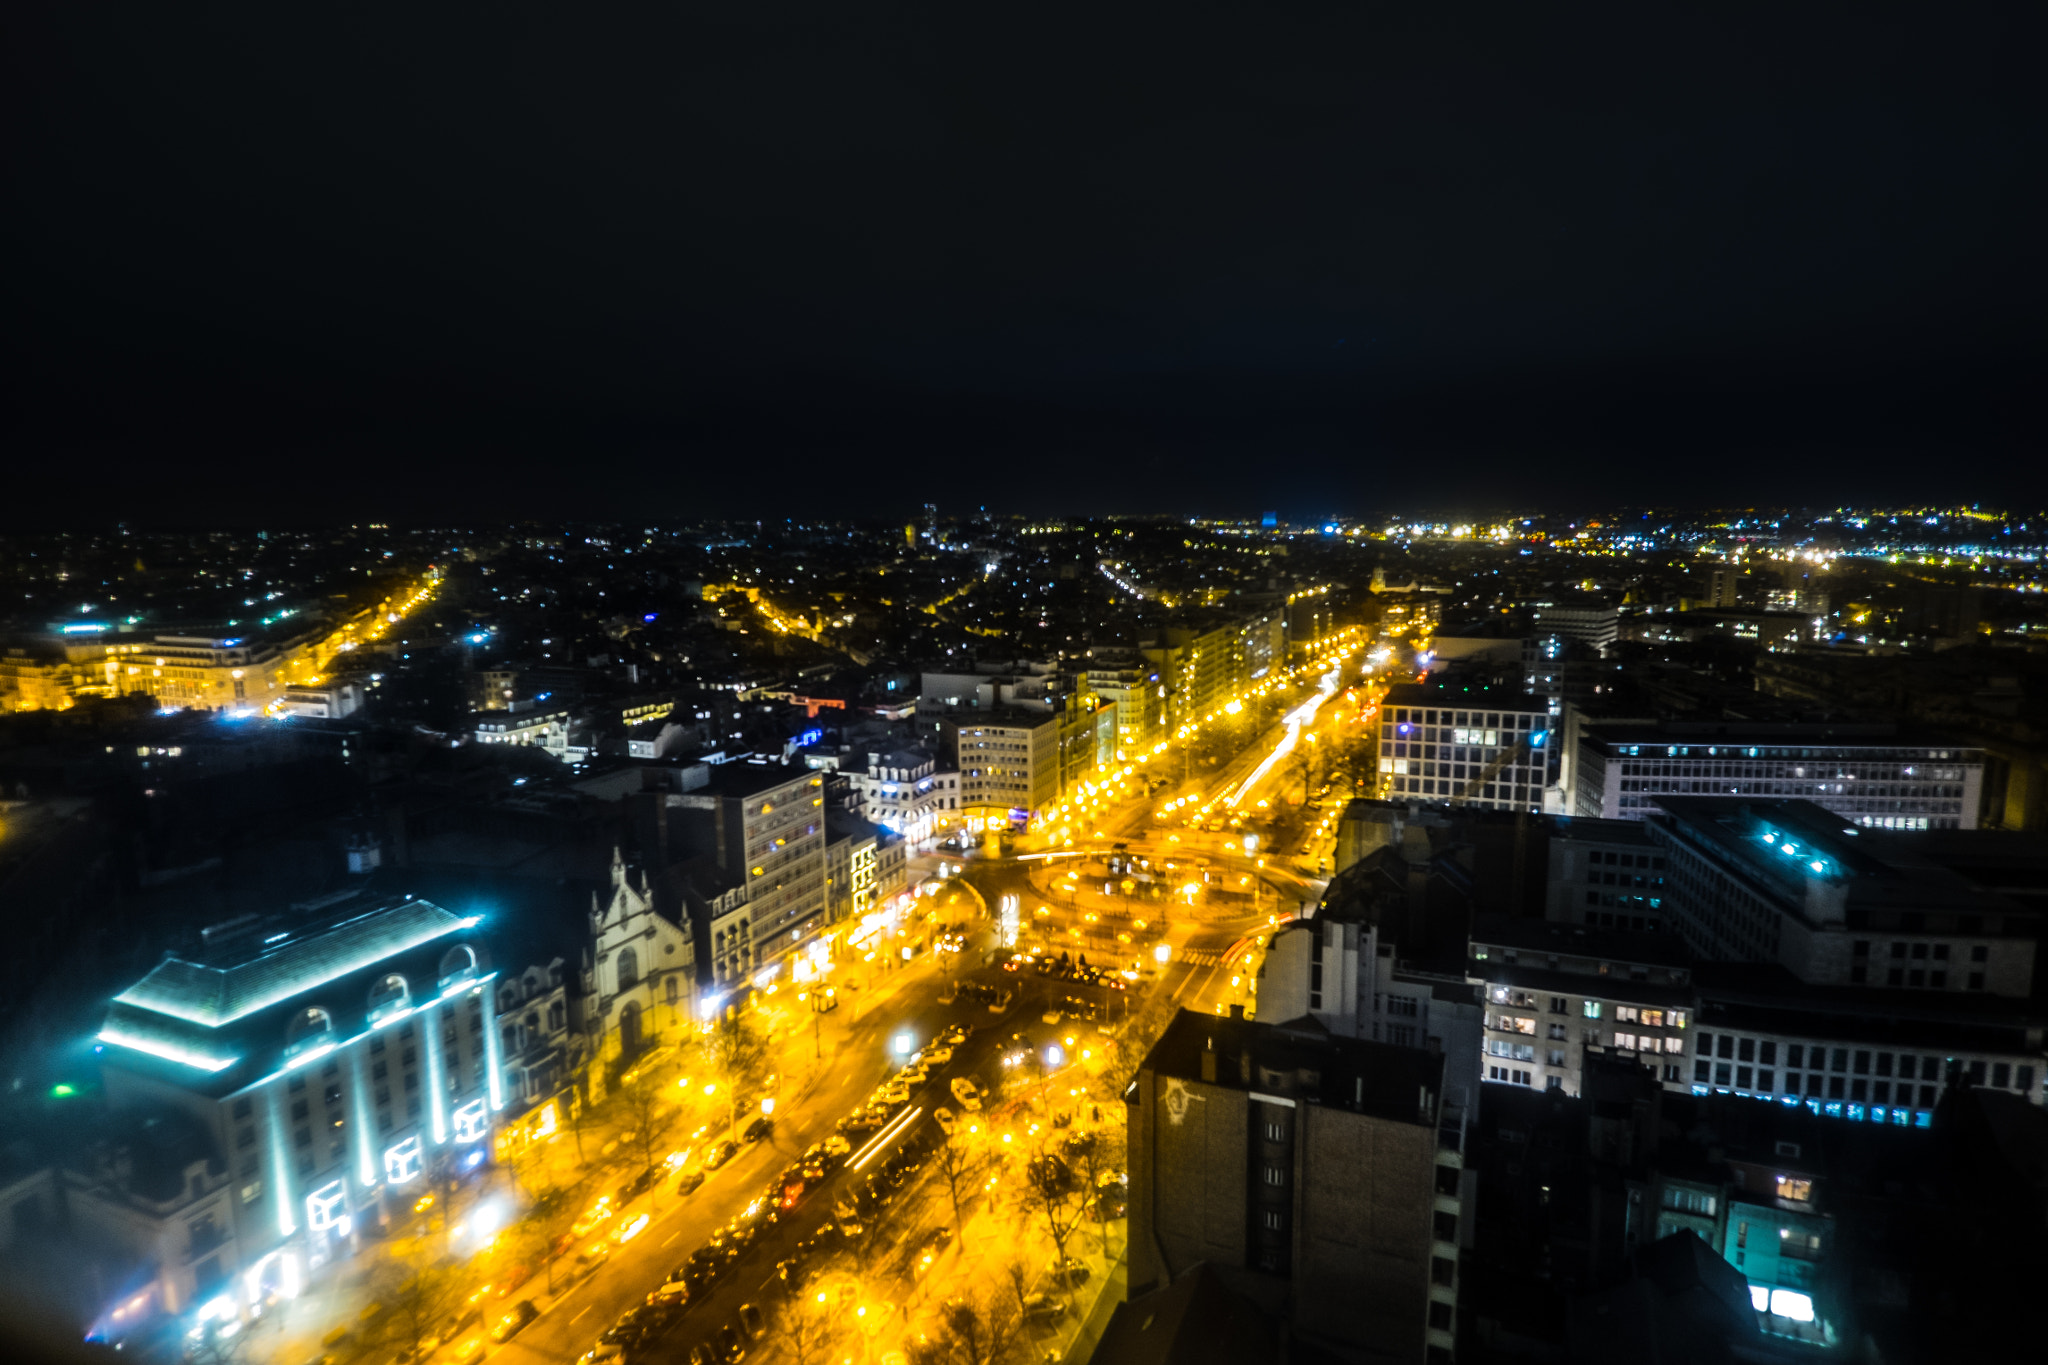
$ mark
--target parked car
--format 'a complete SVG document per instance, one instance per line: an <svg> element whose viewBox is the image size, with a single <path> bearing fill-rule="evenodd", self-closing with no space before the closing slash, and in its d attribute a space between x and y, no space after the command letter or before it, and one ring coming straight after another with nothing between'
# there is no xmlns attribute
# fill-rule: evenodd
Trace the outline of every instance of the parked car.
<svg viewBox="0 0 2048 1365"><path fill-rule="evenodd" d="M620 1206L645 1192L655 1184L659 1177L659 1169L650 1167L637 1175L620 1189L615 1203Z"/></svg>
<svg viewBox="0 0 2048 1365"><path fill-rule="evenodd" d="M1065 1301L1048 1294L1041 1293L1028 1296L1023 1303L1023 1315L1027 1321L1038 1322L1052 1321L1064 1315L1067 1307Z"/></svg>
<svg viewBox="0 0 2048 1365"><path fill-rule="evenodd" d="M933 1117L935 1122L942 1132L950 1136L954 1132L956 1124L956 1117L950 1109L945 1107L934 1108Z"/></svg>
<svg viewBox="0 0 2048 1365"><path fill-rule="evenodd" d="M705 1170L717 1170L732 1159L740 1151L739 1144L728 1140L718 1142L705 1156L704 1165Z"/></svg>
<svg viewBox="0 0 2048 1365"><path fill-rule="evenodd" d="M502 1343L516 1335L540 1315L532 1300L518 1300L491 1328L490 1335L494 1342Z"/></svg>
<svg viewBox="0 0 2048 1365"><path fill-rule="evenodd" d="M935 1042L924 1050L922 1061L929 1066L942 1066L950 1062L954 1054L954 1048L948 1044Z"/></svg>
<svg viewBox="0 0 2048 1365"><path fill-rule="evenodd" d="M734 1365L746 1355L748 1343L746 1337L735 1323L728 1323L719 1329L717 1340L718 1357L726 1365Z"/></svg>
<svg viewBox="0 0 2048 1365"><path fill-rule="evenodd" d="M1089 1267L1081 1260L1071 1257L1056 1259L1049 1268L1048 1277L1053 1283L1068 1287L1073 1287L1085 1283L1092 1273Z"/></svg>
<svg viewBox="0 0 2048 1365"><path fill-rule="evenodd" d="M952 1080L950 1087L952 1095L967 1113L981 1113L984 1093L967 1077L957 1077Z"/></svg>
<svg viewBox="0 0 2048 1365"><path fill-rule="evenodd" d="M677 1182L676 1193L680 1196L687 1196L702 1186L705 1180L705 1174L701 1169L684 1173Z"/></svg>
<svg viewBox="0 0 2048 1365"><path fill-rule="evenodd" d="M763 1335L765 1328L763 1314L757 1305L750 1303L743 1303L738 1310L738 1321L746 1336L753 1340L759 1340Z"/></svg>
<svg viewBox="0 0 2048 1365"><path fill-rule="evenodd" d="M829 1158L842 1158L851 1153L852 1145L845 1137L835 1133L824 1139L819 1145L821 1152Z"/></svg>
<svg viewBox="0 0 2048 1365"><path fill-rule="evenodd" d="M772 1131L774 1122L768 1116L762 1115L752 1120L742 1131L742 1139L749 1144L765 1139Z"/></svg>

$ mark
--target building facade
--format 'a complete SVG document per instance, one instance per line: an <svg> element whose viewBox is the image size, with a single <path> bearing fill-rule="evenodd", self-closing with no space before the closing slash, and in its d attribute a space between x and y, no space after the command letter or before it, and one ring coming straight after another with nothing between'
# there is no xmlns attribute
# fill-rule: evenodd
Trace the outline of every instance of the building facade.
<svg viewBox="0 0 2048 1365"><path fill-rule="evenodd" d="M1983 751L1941 738L1907 740L1891 726L1773 725L1748 727L1671 722L1598 722L1573 713L1566 720L1569 814L1640 821L1653 811L1660 795L1735 796L1809 800L1863 828L1905 830L1976 828L1984 765Z"/></svg>
<svg viewBox="0 0 2048 1365"><path fill-rule="evenodd" d="M1467 695L1416 684L1392 686L1379 712L1379 795L1388 799L1454 800L1481 809L1543 811L1549 712L1544 698L1502 693Z"/></svg>
<svg viewBox="0 0 2048 1365"><path fill-rule="evenodd" d="M1463 1166L1464 1111L1442 1098L1442 1058L1426 1051L1333 1037L1311 1021L1280 1026L1181 1012L1149 1052L1127 1094L1131 1295L1140 1296L1205 1261L1304 1340L1369 1359L1447 1361L1454 1358L1466 1182Z"/></svg>
<svg viewBox="0 0 2048 1365"><path fill-rule="evenodd" d="M197 1121L225 1162L231 1239L222 1243L221 1282L241 1312L292 1294L327 1265L355 1255L364 1225L408 1211L426 1179L474 1170L488 1156L496 1116L505 1104L498 1032L490 1009L495 971L476 920L409 898L350 908L336 918L266 933L271 925L248 925L218 936L195 958L169 957L111 1002L98 1037L106 1101L116 1113L169 1109Z"/></svg>

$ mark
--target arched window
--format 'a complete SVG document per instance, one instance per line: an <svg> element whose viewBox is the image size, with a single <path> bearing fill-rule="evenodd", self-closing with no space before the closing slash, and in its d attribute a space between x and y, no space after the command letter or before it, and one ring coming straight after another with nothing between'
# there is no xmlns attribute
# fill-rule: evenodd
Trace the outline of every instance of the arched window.
<svg viewBox="0 0 2048 1365"><path fill-rule="evenodd" d="M313 1007L302 1011L294 1017L288 1026L285 1052L288 1059L333 1045L333 1027L331 1018L324 1009Z"/></svg>
<svg viewBox="0 0 2048 1365"><path fill-rule="evenodd" d="M473 978L477 973L477 961L475 953L469 946L458 944L445 952L439 965L439 985L444 990L450 985L459 981Z"/></svg>
<svg viewBox="0 0 2048 1365"><path fill-rule="evenodd" d="M624 948L619 951L616 958L617 989L622 992L636 986L639 980L637 956L632 948Z"/></svg>
<svg viewBox="0 0 2048 1365"><path fill-rule="evenodd" d="M665 978L665 998L668 1005L673 1006L677 1003L679 989L677 977L672 973Z"/></svg>
<svg viewBox="0 0 2048 1365"><path fill-rule="evenodd" d="M409 985L405 978L397 974L389 974L378 980L370 990L368 1017L373 1024L406 1010L409 1006Z"/></svg>
<svg viewBox="0 0 2048 1365"><path fill-rule="evenodd" d="M636 1054L642 1045L641 1010L637 1003L628 1003L621 1012L619 1023L621 1054L628 1056Z"/></svg>

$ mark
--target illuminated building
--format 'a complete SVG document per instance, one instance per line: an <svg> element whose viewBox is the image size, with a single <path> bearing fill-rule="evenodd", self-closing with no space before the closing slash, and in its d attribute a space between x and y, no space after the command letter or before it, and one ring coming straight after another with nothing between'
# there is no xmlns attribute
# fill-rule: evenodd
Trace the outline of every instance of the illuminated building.
<svg viewBox="0 0 2048 1365"><path fill-rule="evenodd" d="M1130 1295L1137 1298L1205 1261L1246 1297L1287 1318L1291 1332L1303 1341L1349 1352L1370 1349L1391 1359L1451 1358L1457 1329L1461 1231L1470 1187L1463 1160L1465 1109L1443 1096L1443 1057L1427 1051L1333 1036L1312 1018L1276 1025L1181 1011L1149 1052L1129 1090Z"/></svg>
<svg viewBox="0 0 2048 1365"><path fill-rule="evenodd" d="M477 743L517 745L538 747L559 759L567 756L570 714L567 710L531 710L522 712L508 711L478 713L471 718Z"/></svg>
<svg viewBox="0 0 2048 1365"><path fill-rule="evenodd" d="M597 1024L592 1047L599 1061L633 1057L658 1043L675 1041L695 1016L697 974L694 939L687 925L658 911L651 887L637 869L629 868L615 848L610 871L611 895L604 905L593 904L590 912L592 945L584 973L584 1016Z"/></svg>
<svg viewBox="0 0 2048 1365"><path fill-rule="evenodd" d="M1566 785L1570 814L1636 821L1652 814L1660 797L1681 795L1803 798L1867 829L1976 829L1984 770L1984 752L1944 738L1902 734L1892 724L1729 724L1698 722L1600 721L1572 711L1565 721Z"/></svg>
<svg viewBox="0 0 2048 1365"><path fill-rule="evenodd" d="M1472 808L1540 813L1544 804L1548 711L1544 698L1504 692L1472 693L1413 684L1392 686L1380 709L1379 758L1381 794L1391 800L1457 801Z"/></svg>
<svg viewBox="0 0 2048 1365"><path fill-rule="evenodd" d="M351 906L324 919L295 924L249 919L208 932L203 953L169 957L111 1001L98 1037L106 1101L116 1112L167 1107L197 1120L228 1164L236 1264L222 1267L243 1305L253 1305L353 1250L361 1222L391 1213L384 1194L409 1208L414 1184L435 1171L459 1172L484 1160L499 1106L499 1036L488 1011L493 969L474 920L411 898Z"/></svg>
<svg viewBox="0 0 2048 1365"><path fill-rule="evenodd" d="M677 870L686 887L697 944L698 980L707 998L750 980L773 980L784 957L800 951L826 927L824 775L799 765L745 762L714 766L701 786L663 797L664 844L697 855Z"/></svg>
<svg viewBox="0 0 2048 1365"><path fill-rule="evenodd" d="M306 664L314 638L310 633L278 640L245 636L191 636L162 634L141 647L127 646L119 656L110 653L106 665L110 687L120 694L144 694L155 698L165 709L181 707L260 712L283 699L291 674Z"/></svg>
<svg viewBox="0 0 2048 1365"><path fill-rule="evenodd" d="M942 730L960 776L960 803L970 832L1022 824L1033 813L1057 804L1060 778L1060 714L1009 707L945 717Z"/></svg>

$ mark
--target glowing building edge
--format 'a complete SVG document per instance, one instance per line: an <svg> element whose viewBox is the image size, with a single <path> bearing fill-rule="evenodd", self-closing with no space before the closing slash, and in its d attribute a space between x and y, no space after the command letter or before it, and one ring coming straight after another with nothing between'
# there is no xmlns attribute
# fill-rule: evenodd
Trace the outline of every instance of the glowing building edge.
<svg viewBox="0 0 2048 1365"><path fill-rule="evenodd" d="M179 1064L210 1072L219 1072L235 1064L235 1058L221 1059L201 1054L175 1045L124 1033L114 1029L103 1029L98 1035L98 1041L127 1048Z"/></svg>

